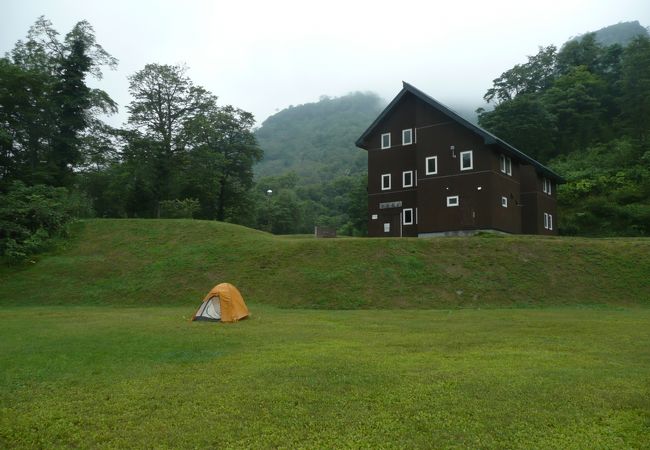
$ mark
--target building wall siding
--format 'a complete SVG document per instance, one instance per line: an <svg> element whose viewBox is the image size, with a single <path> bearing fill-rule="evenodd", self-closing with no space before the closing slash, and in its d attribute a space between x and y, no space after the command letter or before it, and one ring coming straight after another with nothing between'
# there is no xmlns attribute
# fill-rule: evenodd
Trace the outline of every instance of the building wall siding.
<svg viewBox="0 0 650 450"><path fill-rule="evenodd" d="M550 196L542 193L542 178L533 167L511 158L511 175L501 173L500 158L503 151L495 145L484 144L483 138L413 95L404 95L366 137L368 156L368 230L370 236L418 236L418 234L491 229L511 233L557 234L555 191ZM404 208L413 208L414 225L400 225L400 215ZM461 152L472 151L472 170L461 170ZM426 157L437 157L437 174L426 174ZM405 188L402 184L403 171L413 171L414 186ZM413 129L413 144L402 146L402 133L403 129ZM543 213L553 214L553 230L545 230L543 226ZM391 148L381 150L381 134L391 132ZM381 174L391 174L391 188L387 191L381 188ZM459 196L459 206L447 207L447 196ZM401 206L381 209L380 203L401 202ZM384 232L384 223L390 223L390 232ZM502 197L507 198L507 207L502 207Z"/></svg>

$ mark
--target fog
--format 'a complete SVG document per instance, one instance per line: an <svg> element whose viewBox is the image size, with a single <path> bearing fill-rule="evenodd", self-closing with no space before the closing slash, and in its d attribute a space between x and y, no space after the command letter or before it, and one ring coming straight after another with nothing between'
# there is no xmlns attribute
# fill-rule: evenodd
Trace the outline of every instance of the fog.
<svg viewBox="0 0 650 450"><path fill-rule="evenodd" d="M502 0L489 2L377 1L335 1L321 2L291 1L130 1L24 0L3 3L0 33L0 54L10 50L17 40L22 39L38 16L45 15L62 35L67 33L78 20L88 20L94 27L98 42L120 61L117 71L106 70L103 80L90 83L107 91L120 104L120 113L107 121L117 126L126 120L125 105L129 104L128 77L147 63L188 64L191 80L218 95L221 104L231 104L254 113L259 123L275 112L288 106L317 101L321 95L340 96L352 91L373 91L389 101L401 88L401 81L405 80L442 102L460 110L472 110L482 105L482 96L497 76L517 63L523 62L542 45L560 45L573 36L622 21L638 20L646 27L650 22L650 7L647 0L592 1L578 0L535 2Z"/></svg>

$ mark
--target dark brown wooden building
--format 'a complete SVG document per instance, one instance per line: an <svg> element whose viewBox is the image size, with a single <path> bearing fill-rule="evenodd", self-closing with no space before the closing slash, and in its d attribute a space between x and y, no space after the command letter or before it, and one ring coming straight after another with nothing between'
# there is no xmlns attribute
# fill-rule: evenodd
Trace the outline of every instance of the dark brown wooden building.
<svg viewBox="0 0 650 450"><path fill-rule="evenodd" d="M478 126L473 124L411 85L404 83L401 91L356 142L357 146L368 151L368 184L369 236L426 236L463 234L484 230L531 234L557 235L556 185L565 181L560 176L515 148Z"/></svg>

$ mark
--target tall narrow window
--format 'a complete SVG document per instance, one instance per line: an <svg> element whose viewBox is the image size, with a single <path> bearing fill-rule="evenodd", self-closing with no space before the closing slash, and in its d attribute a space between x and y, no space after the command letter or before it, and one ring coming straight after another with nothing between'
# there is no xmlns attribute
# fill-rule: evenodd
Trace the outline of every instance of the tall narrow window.
<svg viewBox="0 0 650 450"><path fill-rule="evenodd" d="M549 226L549 230L553 230L553 218L551 214L549 214L548 217L549 217L548 222Z"/></svg>
<svg viewBox="0 0 650 450"><path fill-rule="evenodd" d="M384 223L383 225L384 227L384 231L385 233L389 233L390 231L390 223Z"/></svg>
<svg viewBox="0 0 650 450"><path fill-rule="evenodd" d="M391 147L391 134L389 133L385 133L381 135L381 147L382 149L386 149Z"/></svg>
<svg viewBox="0 0 650 450"><path fill-rule="evenodd" d="M381 189L384 190L390 190L391 188L391 174L382 174L381 179Z"/></svg>
<svg viewBox="0 0 650 450"><path fill-rule="evenodd" d="M412 225L413 223L413 209L411 208L405 208L407 209L403 209L403 225Z"/></svg>
<svg viewBox="0 0 650 450"><path fill-rule="evenodd" d="M471 151L465 151L460 153L460 170L469 170L473 169L473 151L469 150Z"/></svg>
<svg viewBox="0 0 650 450"><path fill-rule="evenodd" d="M413 171L404 171L403 174L403 187L405 188L414 186L413 185Z"/></svg>
<svg viewBox="0 0 650 450"><path fill-rule="evenodd" d="M405 129L403 130L402 131L402 145L411 145L413 142L413 134L412 129Z"/></svg>
<svg viewBox="0 0 650 450"><path fill-rule="evenodd" d="M544 213L544 227L545 229L549 229L549 215L548 213Z"/></svg>
<svg viewBox="0 0 650 450"><path fill-rule="evenodd" d="M506 173L507 173L506 166L506 156L502 154L500 156L500 168L501 172Z"/></svg>
<svg viewBox="0 0 650 450"><path fill-rule="evenodd" d="M507 197L503 196L501 198L501 206L505 208L509 207L508 206L508 201Z"/></svg>
<svg viewBox="0 0 650 450"><path fill-rule="evenodd" d="M432 157L428 157L425 159L426 169L426 175L438 174L437 173L437 156L430 156Z"/></svg>
<svg viewBox="0 0 650 450"><path fill-rule="evenodd" d="M447 203L447 207L454 207L459 206L459 196L448 196L446 199Z"/></svg>
<svg viewBox="0 0 650 450"><path fill-rule="evenodd" d="M506 172L508 175L512 175L512 161L510 157L506 157Z"/></svg>

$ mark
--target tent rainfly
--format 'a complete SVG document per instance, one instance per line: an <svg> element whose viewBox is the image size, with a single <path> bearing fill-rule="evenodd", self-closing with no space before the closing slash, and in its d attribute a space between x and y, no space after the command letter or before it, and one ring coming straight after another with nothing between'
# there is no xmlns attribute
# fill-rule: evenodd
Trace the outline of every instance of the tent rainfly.
<svg viewBox="0 0 650 450"><path fill-rule="evenodd" d="M249 312L241 294L236 287L229 283L222 283L215 286L205 297L202 303L192 318L193 321L199 320L229 322L235 322L248 316Z"/></svg>

